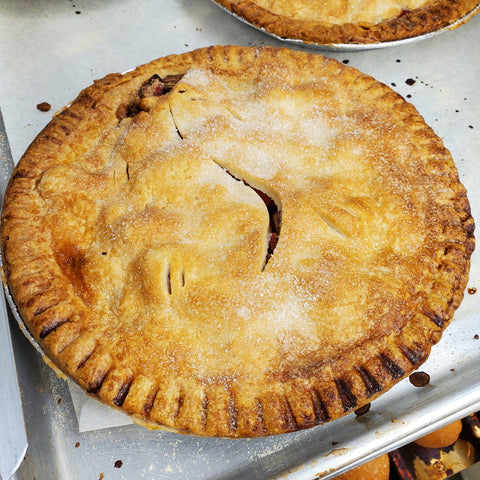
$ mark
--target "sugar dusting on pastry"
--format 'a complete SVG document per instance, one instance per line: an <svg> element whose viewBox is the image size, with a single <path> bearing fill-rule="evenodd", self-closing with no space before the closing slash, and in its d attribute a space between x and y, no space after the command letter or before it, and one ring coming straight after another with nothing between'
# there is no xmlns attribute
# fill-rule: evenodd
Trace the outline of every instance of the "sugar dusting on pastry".
<svg viewBox="0 0 480 480"><path fill-rule="evenodd" d="M366 288L372 275L377 277L379 290L395 296L393 269L364 269L362 263L394 246L384 228L385 215L376 230L364 230L376 222L376 189L382 188L381 175L366 168L363 157L389 155L389 146L365 137L352 148L348 138L358 135L356 124L365 121L341 95L328 106L317 101L314 93L329 86L310 83L312 101L303 109L303 89L288 85L282 69L258 82L256 89L249 83L243 92L230 88L228 81L201 68L189 71L164 101L169 103L168 110L158 103L159 115L143 116L119 136L117 153L129 163L129 137L159 129L147 123L168 120L170 115L183 137L149 136L149 149L134 157L133 169L102 202L100 228L111 233L109 237L98 231L98 249L111 251L110 257L91 256L87 279L96 275L95 261L111 265L112 277L103 277L122 291L126 282L136 285L127 298L111 297L107 286L97 294L103 309L111 299L112 312L128 312L136 294L148 308L148 318L163 331L174 318L182 318L193 330L174 340L181 346L190 338L195 346L188 355L198 374L207 366L215 371L235 371L239 356L236 345L248 343L270 345L261 356L264 370L282 350L285 360L310 353L319 361L350 345L342 330L349 330L357 338L369 335L369 315L380 312L369 304L376 297ZM277 247L264 273L261 269L267 237L268 214L252 185L275 198L282 213L282 227ZM213 320L202 325L210 344L199 342L202 332L194 330L196 316ZM400 183L388 201L402 202L409 187ZM145 325L141 315L124 321L125 332ZM337 319L335 330L320 319L325 308ZM395 235L402 223L386 224L391 236ZM216 284L226 286L228 293L215 297ZM233 355L227 364L218 353L227 350ZM355 324L343 323L349 318L365 318ZM372 117L368 121L381 130L381 122ZM352 300L348 295L349 287L357 292ZM366 190L359 196L358 179ZM412 239L412 249L422 239ZM381 205L382 212L388 211L388 205ZM191 109L189 102L201 107ZM358 258L349 254L357 250Z"/></svg>
<svg viewBox="0 0 480 480"><path fill-rule="evenodd" d="M293 3L285 0L256 0L257 4L271 11L282 15L305 20L317 20L334 24L343 23L357 23L374 24L393 17L400 15L402 11L415 9L431 3L431 0L401 0L386 2L382 0L369 1L359 0L344 2L340 9L338 1L332 0L322 1L321 8L316 0L303 0L298 4L297 2Z"/></svg>

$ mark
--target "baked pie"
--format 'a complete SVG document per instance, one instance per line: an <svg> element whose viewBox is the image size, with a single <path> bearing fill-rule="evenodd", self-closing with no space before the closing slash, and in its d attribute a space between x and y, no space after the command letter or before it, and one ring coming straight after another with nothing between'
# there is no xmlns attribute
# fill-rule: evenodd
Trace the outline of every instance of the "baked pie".
<svg viewBox="0 0 480 480"><path fill-rule="evenodd" d="M321 45L330 44L376 44L416 37L448 27L464 17L468 18L476 12L479 0L371 0L351 1L327 0L320 2L316 0L213 0L220 5L251 24L279 37Z"/></svg>
<svg viewBox="0 0 480 480"><path fill-rule="evenodd" d="M18 164L8 186L2 218L2 244L5 273L12 296L29 330L55 366L102 402L131 414L139 423L207 436L256 436L295 431L333 420L372 401L423 363L462 300L474 244L474 226L467 197L449 153L414 108L386 86L359 71L324 56L285 49L217 46L162 58L124 74L112 74L86 88L72 104L57 114L30 146Z"/></svg>

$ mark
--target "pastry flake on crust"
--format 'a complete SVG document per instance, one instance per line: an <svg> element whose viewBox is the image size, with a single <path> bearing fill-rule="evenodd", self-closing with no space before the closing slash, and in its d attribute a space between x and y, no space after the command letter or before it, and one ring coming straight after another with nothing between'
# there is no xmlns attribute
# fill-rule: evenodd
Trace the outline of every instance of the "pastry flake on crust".
<svg viewBox="0 0 480 480"><path fill-rule="evenodd" d="M384 85L350 67L323 56L273 48L213 47L159 59L123 75L113 73L87 88L39 134L16 167L7 191L2 218L2 251L9 288L27 327L53 362L93 396L147 424L200 435L241 437L285 433L334 420L373 400L423 363L462 300L474 244L474 226L466 194L449 153L411 104Z"/></svg>
<svg viewBox="0 0 480 480"><path fill-rule="evenodd" d="M312 0L215 0L216 2L253 25L281 38L297 40L319 45L338 44L374 44L416 37L445 28L474 11L478 4L478 0L368 0L350 1L328 0L320 2Z"/></svg>

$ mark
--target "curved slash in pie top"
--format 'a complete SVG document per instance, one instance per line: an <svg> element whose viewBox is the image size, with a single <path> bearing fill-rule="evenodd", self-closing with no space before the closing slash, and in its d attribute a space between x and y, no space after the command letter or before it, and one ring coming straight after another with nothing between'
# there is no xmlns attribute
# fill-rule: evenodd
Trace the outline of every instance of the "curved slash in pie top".
<svg viewBox="0 0 480 480"><path fill-rule="evenodd" d="M197 54L199 63L183 70L174 64L166 73L180 73L165 95L141 95L138 106L111 107L120 120L93 138L86 148L61 146L65 153L40 173L31 196L43 223L35 241L54 251L54 264L41 257L55 277L69 279L60 291L74 298L76 323L69 316L65 302L43 310L24 293L15 298L59 365L102 399L157 423L204 434L251 435L288 431L337 417L399 378L425 357L418 340L406 326L434 342L462 295L449 292L449 307L441 306L445 296L434 291L443 281L448 292L461 283L473 245L473 226L463 190L447 152L414 109L392 91L356 71L322 57L284 51L219 48L217 68L208 67L215 50ZM14 201L6 204L3 238L8 266L13 263L13 242L23 243L10 221ZM265 198L272 199L281 215L281 231L272 255L270 218ZM22 266L10 274L10 282L26 284ZM456 258L454 270L442 267L443 258ZM278 410L284 412L268 427L266 418ZM22 181L20 165L13 189ZM208 418L217 418L218 426L209 426ZM262 399L273 398L270 408Z"/></svg>

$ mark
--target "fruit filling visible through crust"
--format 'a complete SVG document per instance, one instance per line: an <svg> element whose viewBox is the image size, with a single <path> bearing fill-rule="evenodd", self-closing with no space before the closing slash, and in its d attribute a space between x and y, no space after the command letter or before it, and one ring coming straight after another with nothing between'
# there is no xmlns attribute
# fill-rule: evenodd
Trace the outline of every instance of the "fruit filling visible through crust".
<svg viewBox="0 0 480 480"><path fill-rule="evenodd" d="M185 74L171 74L162 78L159 74L155 74L142 84L134 101L127 105L123 103L118 107L116 113L117 117L120 121L127 117L133 117L138 114L141 110L149 111L149 103L141 100L151 97L158 97L164 95L172 90L178 84ZM273 253L278 242L281 228L281 215L278 206L272 198L266 193L257 188L251 187L246 180L235 177L232 173L225 170L231 177L243 182L243 184L253 189L259 196L265 204L269 216L268 247L263 269ZM177 127L177 132L181 138L182 136ZM179 93L185 93L180 88Z"/></svg>
<svg viewBox="0 0 480 480"><path fill-rule="evenodd" d="M268 247L267 255L265 262L265 266L272 255L278 242L279 237L281 228L281 213L278 208L274 200L265 193L258 189L251 187L259 196L265 204L269 215ZM245 185L249 186L245 180L242 180ZM235 177L232 175L233 179Z"/></svg>
<svg viewBox="0 0 480 480"><path fill-rule="evenodd" d="M121 103L116 110L116 115L119 120L121 120L127 117L132 117L139 113L139 111L143 109L141 100L145 98L164 95L174 88L176 84L180 81L184 74L176 74L168 75L162 78L157 74L154 75L144 82L138 92L136 100L129 104Z"/></svg>

